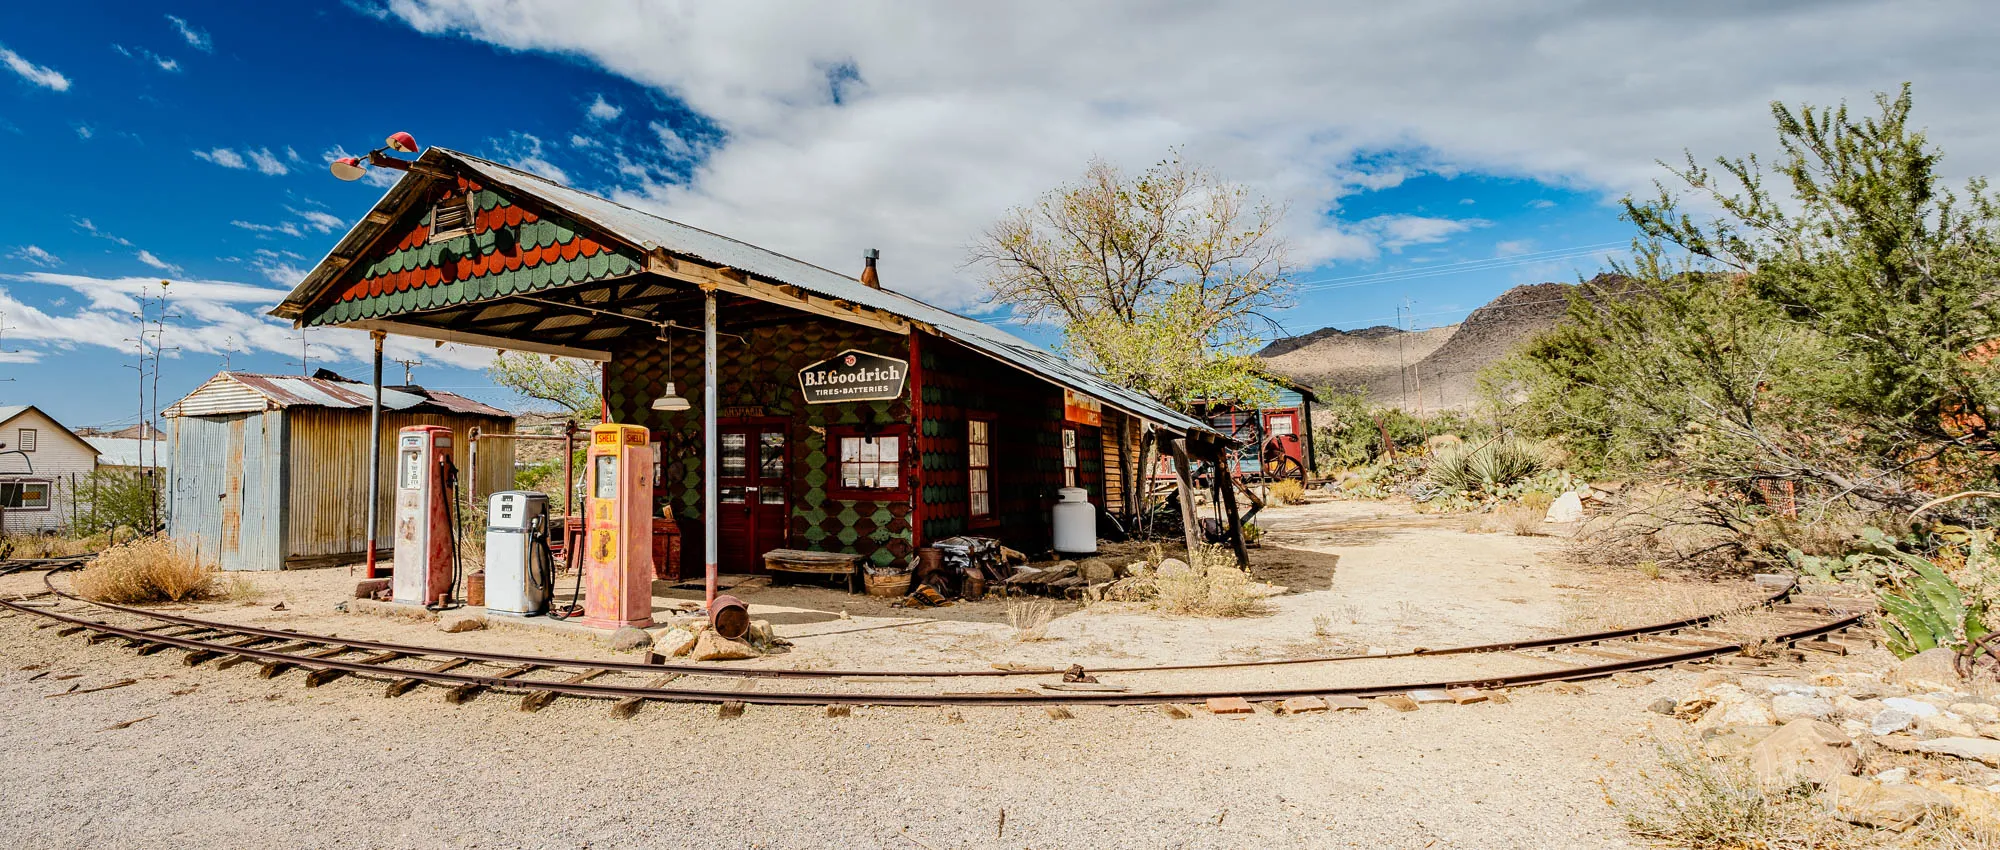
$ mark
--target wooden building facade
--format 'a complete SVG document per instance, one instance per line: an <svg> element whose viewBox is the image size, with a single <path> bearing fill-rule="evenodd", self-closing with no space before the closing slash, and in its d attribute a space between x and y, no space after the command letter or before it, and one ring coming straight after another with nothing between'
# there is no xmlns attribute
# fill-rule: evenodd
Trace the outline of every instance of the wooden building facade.
<svg viewBox="0 0 2000 850"><path fill-rule="evenodd" d="M487 160L433 148L273 313L304 326L332 325L600 361L608 421L648 426L659 465L655 515L675 517L685 540L682 575L701 571L708 506L704 504L704 322L715 329L717 498L713 513L721 572L758 572L763 552L780 548L855 553L879 568L903 563L925 543L964 533L986 534L1027 552L1050 548L1051 509L1062 487L1078 486L1113 513L1127 513L1142 440L1169 438L1220 448L1227 441L1203 423L1113 385L1003 331L882 287L872 263L858 279L623 206ZM689 409L655 409L670 383Z"/></svg>

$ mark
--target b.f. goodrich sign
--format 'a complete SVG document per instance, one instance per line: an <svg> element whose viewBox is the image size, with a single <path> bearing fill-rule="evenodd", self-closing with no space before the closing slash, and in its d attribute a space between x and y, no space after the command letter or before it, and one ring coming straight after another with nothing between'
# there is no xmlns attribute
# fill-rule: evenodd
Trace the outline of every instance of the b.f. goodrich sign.
<svg viewBox="0 0 2000 850"><path fill-rule="evenodd" d="M850 349L832 358L815 363L800 370L799 381L805 401L810 404L887 400L899 398L904 392L908 370L908 361Z"/></svg>

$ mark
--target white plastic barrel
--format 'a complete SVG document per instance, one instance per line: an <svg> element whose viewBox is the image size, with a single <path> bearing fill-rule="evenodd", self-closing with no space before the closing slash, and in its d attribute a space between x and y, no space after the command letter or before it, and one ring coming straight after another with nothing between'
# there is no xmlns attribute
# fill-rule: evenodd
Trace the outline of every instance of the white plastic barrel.
<svg viewBox="0 0 2000 850"><path fill-rule="evenodd" d="M1059 489L1059 502L1053 507L1054 548L1059 552L1073 554L1088 554L1097 552L1096 525L1096 508L1089 501L1086 489L1070 487Z"/></svg>

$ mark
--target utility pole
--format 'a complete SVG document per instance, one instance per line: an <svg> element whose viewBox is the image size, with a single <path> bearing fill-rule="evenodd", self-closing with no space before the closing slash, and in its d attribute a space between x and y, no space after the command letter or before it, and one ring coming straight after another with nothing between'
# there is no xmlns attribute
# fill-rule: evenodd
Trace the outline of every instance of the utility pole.
<svg viewBox="0 0 2000 850"><path fill-rule="evenodd" d="M403 366L405 375L403 385L408 386L413 385L413 369L417 366L423 365L424 361L418 357L413 356L407 359L399 358L388 358L391 360Z"/></svg>
<svg viewBox="0 0 2000 850"><path fill-rule="evenodd" d="M1399 375L1401 382L1402 406L1406 411L1409 407L1409 400L1410 384L1405 355L1405 337L1407 332L1404 326L1404 315L1410 306L1410 300L1406 295L1397 307Z"/></svg>

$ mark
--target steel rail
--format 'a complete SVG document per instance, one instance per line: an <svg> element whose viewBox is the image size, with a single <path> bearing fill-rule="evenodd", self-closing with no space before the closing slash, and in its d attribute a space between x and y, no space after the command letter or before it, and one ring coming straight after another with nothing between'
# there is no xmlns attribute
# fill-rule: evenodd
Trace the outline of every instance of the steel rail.
<svg viewBox="0 0 2000 850"><path fill-rule="evenodd" d="M585 660L449 649L299 633L192 618L84 599L54 587L53 571L43 577L48 592L62 598L123 613L193 627L215 628L251 635L294 640L310 638L326 644L381 651L454 656L479 661L559 667L586 667L627 672L672 673L750 678L799 679L858 678L990 678L1044 675L1061 671L1056 667L1002 670L871 670L748 668L669 662L653 663ZM1766 597L1762 602L1727 611L1700 615L1675 621L1601 632L1436 649L1422 648L1391 653L1325 656L1290 659L1123 667L1089 667L1089 673L1135 674L1249 668L1513 651L1591 644L1703 627L1727 616L1766 607L1785 599L1797 585L1793 582Z"/></svg>
<svg viewBox="0 0 2000 850"><path fill-rule="evenodd" d="M0 606L50 618L89 630L150 644L161 644L220 655L233 655L304 668L337 670L389 679L413 679L434 684L477 687L508 691L545 691L568 696L704 703L736 702L778 705L824 705L828 704L914 706L977 705L1130 705L1201 701L1215 697L1237 697L1253 701L1271 701L1303 696L1373 697L1422 690L1442 690L1467 687L1493 689L1596 678L1622 672L1656 668L1720 657L1744 650L1741 642L1627 660L1529 673L1413 683L1331 687L1326 686L1135 693L1062 692L1058 693L956 693L934 694L830 692L768 692L636 686L592 682L528 680L515 675L490 676L439 670L412 669L326 657L312 657L160 634L24 606L0 598ZM1837 632L1860 624L1867 614L1854 613L1763 639L1757 642L1788 644ZM543 669L613 669L595 662L546 659L529 664ZM342 641L294 632L276 632L285 638L314 645ZM471 655L433 649L421 655L466 658ZM224 626L220 630L248 634L266 631ZM659 672L658 665L643 668Z"/></svg>

